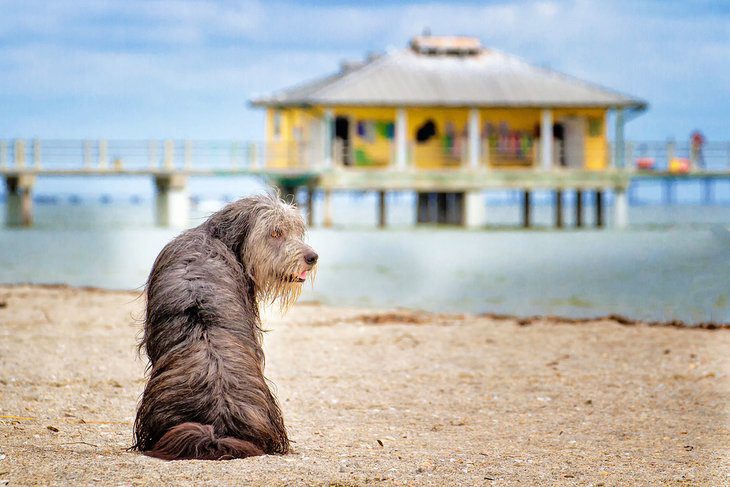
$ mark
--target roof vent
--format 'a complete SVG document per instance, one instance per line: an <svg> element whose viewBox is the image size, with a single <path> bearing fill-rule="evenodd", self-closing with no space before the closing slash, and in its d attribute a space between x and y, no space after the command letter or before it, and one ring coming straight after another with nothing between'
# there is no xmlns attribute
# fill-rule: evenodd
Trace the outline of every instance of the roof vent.
<svg viewBox="0 0 730 487"><path fill-rule="evenodd" d="M477 37L457 36L435 36L425 35L415 37L411 40L410 45L411 49L419 54L430 55L447 55L466 56L479 54L482 50L482 46L480 41Z"/></svg>

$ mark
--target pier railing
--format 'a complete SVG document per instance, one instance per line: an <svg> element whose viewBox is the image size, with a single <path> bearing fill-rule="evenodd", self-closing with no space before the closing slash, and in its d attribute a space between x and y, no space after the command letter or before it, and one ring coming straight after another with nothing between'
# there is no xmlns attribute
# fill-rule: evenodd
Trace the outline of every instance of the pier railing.
<svg viewBox="0 0 730 487"><path fill-rule="evenodd" d="M280 142L268 143L233 140L93 140L15 139L11 140L0 140L0 170L75 171L91 170L126 171L204 171L209 170L252 171L284 169L310 169L325 166L323 143L301 142ZM698 171L730 171L730 141L707 142L698 149L689 142L657 141L626 141L625 168L632 169L685 172ZM466 146L452 147L410 144L407 151L409 166L423 168L446 168L457 169L469 167ZM539 167L539 143L530 147L516 149L512 152L483 146L478 166L499 169ZM615 155L610 143L604 147L587 147L579 155L571 154L559 142L554 145L553 167L586 168L604 167ZM395 150L388 150L369 161L359 156L356 148L337 141L332 146L332 160L336 166L384 168L394 166ZM585 164L565 163L576 158L584 160Z"/></svg>

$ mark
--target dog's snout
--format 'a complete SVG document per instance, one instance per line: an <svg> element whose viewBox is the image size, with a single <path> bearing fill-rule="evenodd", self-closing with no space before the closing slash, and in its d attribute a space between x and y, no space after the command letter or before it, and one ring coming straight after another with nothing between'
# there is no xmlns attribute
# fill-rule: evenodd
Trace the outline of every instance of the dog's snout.
<svg viewBox="0 0 730 487"><path fill-rule="evenodd" d="M307 252L304 257L305 262L309 265L314 265L318 260L318 254L312 251L311 252Z"/></svg>

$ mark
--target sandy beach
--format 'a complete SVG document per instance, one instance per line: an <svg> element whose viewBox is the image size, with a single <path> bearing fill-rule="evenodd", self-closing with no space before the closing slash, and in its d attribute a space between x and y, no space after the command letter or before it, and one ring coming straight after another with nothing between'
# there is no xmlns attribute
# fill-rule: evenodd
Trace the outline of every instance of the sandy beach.
<svg viewBox="0 0 730 487"><path fill-rule="evenodd" d="M136 356L135 346L144 304L138 293L57 287L4 286L0 294L0 485L370 485L727 485L730 479L730 331L620 324L609 320L573 324L554 319L524 321L473 316L427 314L407 311L332 308L315 305L297 305L284 317L272 312L266 319L267 375L276 387L294 447L293 454L222 462L163 462L129 451L136 402L144 385L144 359Z"/></svg>

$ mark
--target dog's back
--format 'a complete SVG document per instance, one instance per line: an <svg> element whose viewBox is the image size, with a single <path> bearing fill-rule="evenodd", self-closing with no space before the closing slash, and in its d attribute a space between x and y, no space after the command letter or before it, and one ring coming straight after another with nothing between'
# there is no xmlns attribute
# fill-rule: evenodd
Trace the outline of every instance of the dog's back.
<svg viewBox="0 0 730 487"><path fill-rule="evenodd" d="M147 287L147 310L142 344L150 361L150 377L139 408L135 425L136 447L151 456L166 459L219 459L244 457L266 453L285 453L288 448L288 440L279 408L265 381L258 314L247 278L235 256L221 241L208 234L200 227L185 233L166 246L155 263Z"/></svg>

